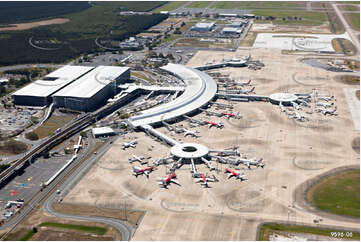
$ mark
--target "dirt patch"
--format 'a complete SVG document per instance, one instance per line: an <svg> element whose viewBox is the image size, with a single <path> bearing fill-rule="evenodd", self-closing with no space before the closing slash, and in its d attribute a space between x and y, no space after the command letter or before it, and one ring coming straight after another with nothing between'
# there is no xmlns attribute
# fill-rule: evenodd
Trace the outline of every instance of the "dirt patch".
<svg viewBox="0 0 361 242"><path fill-rule="evenodd" d="M134 211L121 209L117 209L103 208L81 204L75 204L64 203L60 204L54 204L53 207L58 211L62 213L69 214L77 215L96 216L106 217L119 219L126 220L131 226L135 227L141 217L144 213L143 211ZM128 207L129 209L129 205L128 203Z"/></svg>
<svg viewBox="0 0 361 242"><path fill-rule="evenodd" d="M346 55L353 55L356 53L356 49L352 42L346 39L340 39L336 38L332 40L332 45L336 53L344 53L344 51ZM340 43L341 40L341 45Z"/></svg>
<svg viewBox="0 0 361 242"><path fill-rule="evenodd" d="M354 138L351 144L353 150L358 154L360 154L360 137L355 137L357 138Z"/></svg>
<svg viewBox="0 0 361 242"><path fill-rule="evenodd" d="M63 18L54 18L56 19L46 20L40 21L27 23L15 24L8 27L4 27L0 28L0 31L10 31L21 30L25 30L37 27L46 25L59 24L63 24L70 21L69 19Z"/></svg>
<svg viewBox="0 0 361 242"><path fill-rule="evenodd" d="M339 76L335 76L335 78L334 78L336 82L342 83L348 85L360 85L360 78L359 76L351 75L341 75Z"/></svg>

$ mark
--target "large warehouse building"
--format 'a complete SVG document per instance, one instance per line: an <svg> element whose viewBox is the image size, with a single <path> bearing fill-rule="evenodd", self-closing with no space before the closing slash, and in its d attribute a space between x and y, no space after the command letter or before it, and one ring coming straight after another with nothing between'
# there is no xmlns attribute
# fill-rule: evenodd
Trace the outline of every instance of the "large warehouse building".
<svg viewBox="0 0 361 242"><path fill-rule="evenodd" d="M130 68L126 67L106 66L99 66L88 73L53 95L53 101L56 107L61 107L69 109L88 112L96 109L102 105L105 104L108 99L116 94L116 90L117 86L125 81L130 79Z"/></svg>
<svg viewBox="0 0 361 242"><path fill-rule="evenodd" d="M201 22L202 23L198 23L190 29L193 31L204 32L210 31L215 27L215 23L213 22L209 23L205 23Z"/></svg>
<svg viewBox="0 0 361 242"><path fill-rule="evenodd" d="M15 105L34 106L45 106L52 102L51 97L53 94L65 87L94 68L95 67L75 66L65 66L47 75L43 78L32 83L13 93L12 96L14 100Z"/></svg>

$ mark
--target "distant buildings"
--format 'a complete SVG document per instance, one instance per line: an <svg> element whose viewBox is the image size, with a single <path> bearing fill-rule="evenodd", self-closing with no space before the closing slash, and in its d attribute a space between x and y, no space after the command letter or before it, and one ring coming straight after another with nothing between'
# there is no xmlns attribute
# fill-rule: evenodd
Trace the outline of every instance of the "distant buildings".
<svg viewBox="0 0 361 242"><path fill-rule="evenodd" d="M242 33L242 29L235 28L231 27L226 27L222 29L222 34L240 34Z"/></svg>
<svg viewBox="0 0 361 242"><path fill-rule="evenodd" d="M210 31L215 27L215 23L214 22L206 23L201 22L199 23L198 23L191 28L192 31L205 32Z"/></svg>

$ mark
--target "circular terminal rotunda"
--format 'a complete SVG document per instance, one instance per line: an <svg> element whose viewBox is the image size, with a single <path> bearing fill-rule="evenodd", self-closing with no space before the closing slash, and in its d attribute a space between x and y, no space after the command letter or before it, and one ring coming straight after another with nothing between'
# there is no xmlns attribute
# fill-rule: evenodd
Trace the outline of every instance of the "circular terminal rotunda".
<svg viewBox="0 0 361 242"><path fill-rule="evenodd" d="M192 159L195 161L201 158L205 158L208 156L209 150L207 147L201 144L193 143L180 143L173 146L172 147L170 151L172 156L176 157L177 158L182 158L183 163L188 163Z"/></svg>
<svg viewBox="0 0 361 242"><path fill-rule="evenodd" d="M269 99L271 103L276 104L278 105L280 102L284 105L292 105L291 102L296 102L298 98L295 94L289 93L275 93L270 95Z"/></svg>

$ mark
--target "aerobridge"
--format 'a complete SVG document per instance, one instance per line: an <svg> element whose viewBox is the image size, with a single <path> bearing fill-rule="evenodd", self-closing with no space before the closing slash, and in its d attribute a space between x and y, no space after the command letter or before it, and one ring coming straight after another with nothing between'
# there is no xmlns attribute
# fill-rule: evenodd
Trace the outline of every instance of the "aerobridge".
<svg viewBox="0 0 361 242"><path fill-rule="evenodd" d="M269 102L270 100L271 99L267 96L253 95L232 94L220 93L218 93L215 95L219 98L235 101L242 101L246 102L251 101L260 101Z"/></svg>

